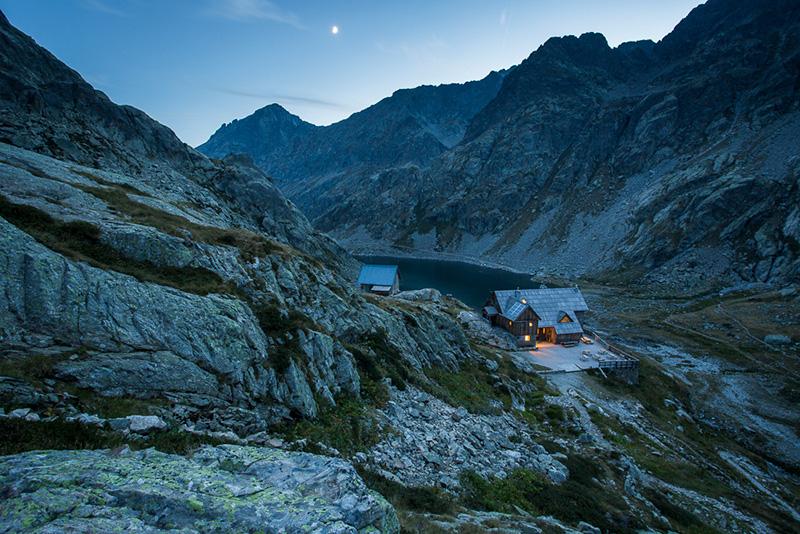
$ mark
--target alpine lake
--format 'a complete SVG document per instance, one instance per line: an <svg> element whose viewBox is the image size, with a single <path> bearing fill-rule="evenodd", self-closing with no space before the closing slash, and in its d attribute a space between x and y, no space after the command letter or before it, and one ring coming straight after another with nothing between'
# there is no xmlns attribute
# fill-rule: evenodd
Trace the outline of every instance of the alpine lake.
<svg viewBox="0 0 800 534"><path fill-rule="evenodd" d="M478 308L482 306L492 290L539 287L539 283L534 281L531 275L502 269L458 261L434 259L424 259L401 257L355 255L357 259L366 264L378 264L399 265L400 291L428 288L435 288L443 294L450 294L471 307Z"/></svg>

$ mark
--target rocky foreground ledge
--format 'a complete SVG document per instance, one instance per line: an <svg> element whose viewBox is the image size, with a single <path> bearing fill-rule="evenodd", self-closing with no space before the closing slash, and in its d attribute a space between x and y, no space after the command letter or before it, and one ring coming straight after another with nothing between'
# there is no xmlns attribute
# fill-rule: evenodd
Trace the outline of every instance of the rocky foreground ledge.
<svg viewBox="0 0 800 534"><path fill-rule="evenodd" d="M0 532L126 532L141 533L164 532L315 532L320 533L399 532L398 520L393 507L378 494L368 489L350 464L338 459L274 449L224 445L203 447L189 458L162 453L152 449L134 452L126 447L117 450L37 451L0 458Z"/></svg>

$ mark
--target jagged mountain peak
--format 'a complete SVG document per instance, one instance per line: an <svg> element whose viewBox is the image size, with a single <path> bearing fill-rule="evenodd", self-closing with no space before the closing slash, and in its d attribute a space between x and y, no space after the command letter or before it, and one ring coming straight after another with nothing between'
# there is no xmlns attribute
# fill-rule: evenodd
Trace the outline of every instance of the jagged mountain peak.
<svg viewBox="0 0 800 534"><path fill-rule="evenodd" d="M296 124L304 123L307 124L312 124L302 120L298 115L297 115L290 112L279 104L277 103L272 103L256 110L251 116L254 116L260 118L271 118L275 120L291 121Z"/></svg>
<svg viewBox="0 0 800 534"><path fill-rule="evenodd" d="M797 1L762 2L712 0L694 10L661 42L638 41L611 48L603 36L595 33L551 38L505 76L496 95L471 119L462 140L424 165L371 169L370 182L345 165L330 170L331 179L311 176L286 190L320 226L345 240L363 242L365 234L384 246L389 242L408 247L492 257L522 268L551 268L559 272L577 273L627 264L668 280L674 275L669 266L681 262L701 271L691 283L719 277L728 281L786 279L798 273L796 213L791 201L797 193L797 147L789 141L797 132L798 97L797 66L800 5ZM746 214L735 214L722 207L740 202L749 206ZM583 261L595 242L606 243L591 262Z"/></svg>
<svg viewBox="0 0 800 534"><path fill-rule="evenodd" d="M757 39L780 28L796 22L800 12L800 3L794 0L757 1L746 0L710 0L696 7L666 36L658 44L658 51L664 57L670 59L691 54L699 46L727 33L734 31L739 32L740 36L749 35Z"/></svg>
<svg viewBox="0 0 800 534"><path fill-rule="evenodd" d="M430 161L461 141L469 121L497 92L508 71L496 71L477 81L402 89L341 121L325 127L312 127L306 123L297 124L290 121L259 121L263 109L220 129L198 150L215 157L237 152L248 152L259 166L285 186L287 192L292 191L293 183L312 177L322 184L344 167L353 170L349 174L354 180L376 168L426 165ZM275 110L279 117L284 117L282 112ZM308 190L304 186L298 192Z"/></svg>
<svg viewBox="0 0 800 534"><path fill-rule="evenodd" d="M586 57L585 53L610 50L607 40L602 33L594 32L586 32L578 36L568 35L548 38L540 47L529 56L529 59L533 57L553 51L562 51L570 55L573 60L586 61L590 60L590 57Z"/></svg>

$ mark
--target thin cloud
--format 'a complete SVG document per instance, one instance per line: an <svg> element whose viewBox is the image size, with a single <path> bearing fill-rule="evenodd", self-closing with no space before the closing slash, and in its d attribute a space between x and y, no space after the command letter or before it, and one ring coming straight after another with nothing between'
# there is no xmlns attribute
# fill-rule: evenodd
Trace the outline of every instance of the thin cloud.
<svg viewBox="0 0 800 534"><path fill-rule="evenodd" d="M317 98L297 95L287 95L268 93L260 93L243 91L226 88L215 88L216 91L227 94L237 96L262 100L284 102L288 103L309 105L345 110L349 108L343 104Z"/></svg>
<svg viewBox="0 0 800 534"><path fill-rule="evenodd" d="M98 12L119 17L126 17L130 15L127 12L113 5L113 2L110 3L104 0L83 0L82 3L85 8Z"/></svg>
<svg viewBox="0 0 800 534"><path fill-rule="evenodd" d="M240 22L261 21L270 21L291 26L300 29L306 29L295 14L282 8L270 0L213 0L205 11L207 15Z"/></svg>
<svg viewBox="0 0 800 534"><path fill-rule="evenodd" d="M383 42L377 42L376 46L382 53L406 57L408 59L415 62L431 65L441 64L444 60L442 56L450 47L448 43L439 37L434 35L429 39L411 43L405 41L394 44L387 44Z"/></svg>

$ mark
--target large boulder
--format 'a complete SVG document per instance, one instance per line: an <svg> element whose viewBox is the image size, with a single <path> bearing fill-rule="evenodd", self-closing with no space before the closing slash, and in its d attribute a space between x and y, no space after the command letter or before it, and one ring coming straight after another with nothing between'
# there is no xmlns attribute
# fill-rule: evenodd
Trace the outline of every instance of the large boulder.
<svg viewBox="0 0 800 534"><path fill-rule="evenodd" d="M399 524L394 510L382 497L368 489L350 464L341 460L301 453L292 453L274 449L233 446L203 447L190 458L162 453L152 449L135 452L128 450L37 451L0 458L0 492L4 497L0 519L0 532L38 531L43 532L168 532L314 532L318 533L399 532Z"/></svg>

